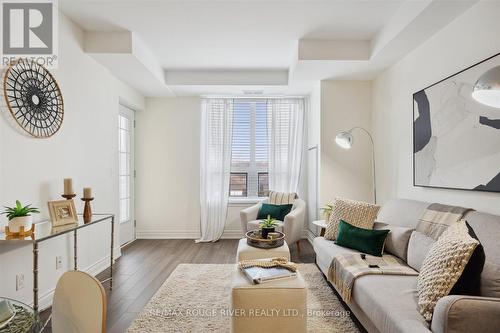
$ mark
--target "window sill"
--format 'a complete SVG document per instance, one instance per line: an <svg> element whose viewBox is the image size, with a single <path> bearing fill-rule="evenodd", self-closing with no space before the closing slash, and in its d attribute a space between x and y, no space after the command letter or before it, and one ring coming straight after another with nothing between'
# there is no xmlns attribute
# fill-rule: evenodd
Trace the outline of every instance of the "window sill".
<svg viewBox="0 0 500 333"><path fill-rule="evenodd" d="M232 197L234 198L229 198L229 202L228 200L229 205L234 206L241 205L256 204L263 201L264 200L268 198L266 197L254 197L250 198L248 197L240 198L236 198Z"/></svg>

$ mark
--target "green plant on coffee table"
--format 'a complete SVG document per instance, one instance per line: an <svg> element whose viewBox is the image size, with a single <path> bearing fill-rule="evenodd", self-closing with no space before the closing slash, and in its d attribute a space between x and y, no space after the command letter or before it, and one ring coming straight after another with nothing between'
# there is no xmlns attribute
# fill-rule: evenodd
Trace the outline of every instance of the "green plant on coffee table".
<svg viewBox="0 0 500 333"><path fill-rule="evenodd" d="M9 221L17 217L22 217L29 216L34 213L40 213L38 209L39 208L31 207L31 205L23 206L19 200L16 200L16 206L12 207L8 207L4 206L5 210L0 214L2 214L6 215L9 220Z"/></svg>
<svg viewBox="0 0 500 333"><path fill-rule="evenodd" d="M269 232L273 232L275 231L275 227L279 224L275 221L276 220L269 215L268 214L267 219L261 221L259 225L260 225L261 230L261 234L262 238L267 239L268 237Z"/></svg>
<svg viewBox="0 0 500 333"><path fill-rule="evenodd" d="M274 228L278 225L274 218L271 218L270 214L269 216L268 214L267 219L261 221L259 225L260 225L260 228L264 228L269 229Z"/></svg>

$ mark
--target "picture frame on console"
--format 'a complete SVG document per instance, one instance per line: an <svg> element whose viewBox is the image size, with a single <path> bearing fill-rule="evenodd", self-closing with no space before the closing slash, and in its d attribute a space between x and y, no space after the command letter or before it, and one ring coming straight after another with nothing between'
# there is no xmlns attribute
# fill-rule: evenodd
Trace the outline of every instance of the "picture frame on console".
<svg viewBox="0 0 500 333"><path fill-rule="evenodd" d="M491 192L500 192L500 105L489 103L488 97L494 96L500 102L500 53L499 53L452 75L413 94L413 186Z"/></svg>
<svg viewBox="0 0 500 333"><path fill-rule="evenodd" d="M48 202L49 212L53 227L74 223L78 221L74 200L62 200L52 201Z"/></svg>

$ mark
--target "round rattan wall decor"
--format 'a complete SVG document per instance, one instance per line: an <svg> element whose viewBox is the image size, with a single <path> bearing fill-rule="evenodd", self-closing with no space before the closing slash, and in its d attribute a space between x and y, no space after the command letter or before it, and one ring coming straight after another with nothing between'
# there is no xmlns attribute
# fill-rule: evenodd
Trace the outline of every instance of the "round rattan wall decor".
<svg viewBox="0 0 500 333"><path fill-rule="evenodd" d="M64 116L64 105L62 95L58 84L50 72L42 66L28 59L21 58L10 65L5 74L4 79L4 94L5 100L11 114L22 129L31 135L38 138L48 138L55 134L60 128L62 124Z"/></svg>

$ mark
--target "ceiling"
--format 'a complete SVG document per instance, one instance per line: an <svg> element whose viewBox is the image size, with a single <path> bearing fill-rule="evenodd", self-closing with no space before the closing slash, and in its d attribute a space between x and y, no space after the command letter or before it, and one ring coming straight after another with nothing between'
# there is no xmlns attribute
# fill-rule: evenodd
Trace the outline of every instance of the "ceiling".
<svg viewBox="0 0 500 333"><path fill-rule="evenodd" d="M111 70L115 75L148 96L173 96L207 94L242 94L243 90L263 90L265 94L307 94L313 82L324 79L370 79L461 14L477 1L471 0L454 2L437 0L335 0L327 1L305 0L165 0L161 1L135 0L59 0L60 9L86 32L85 51Z"/></svg>

